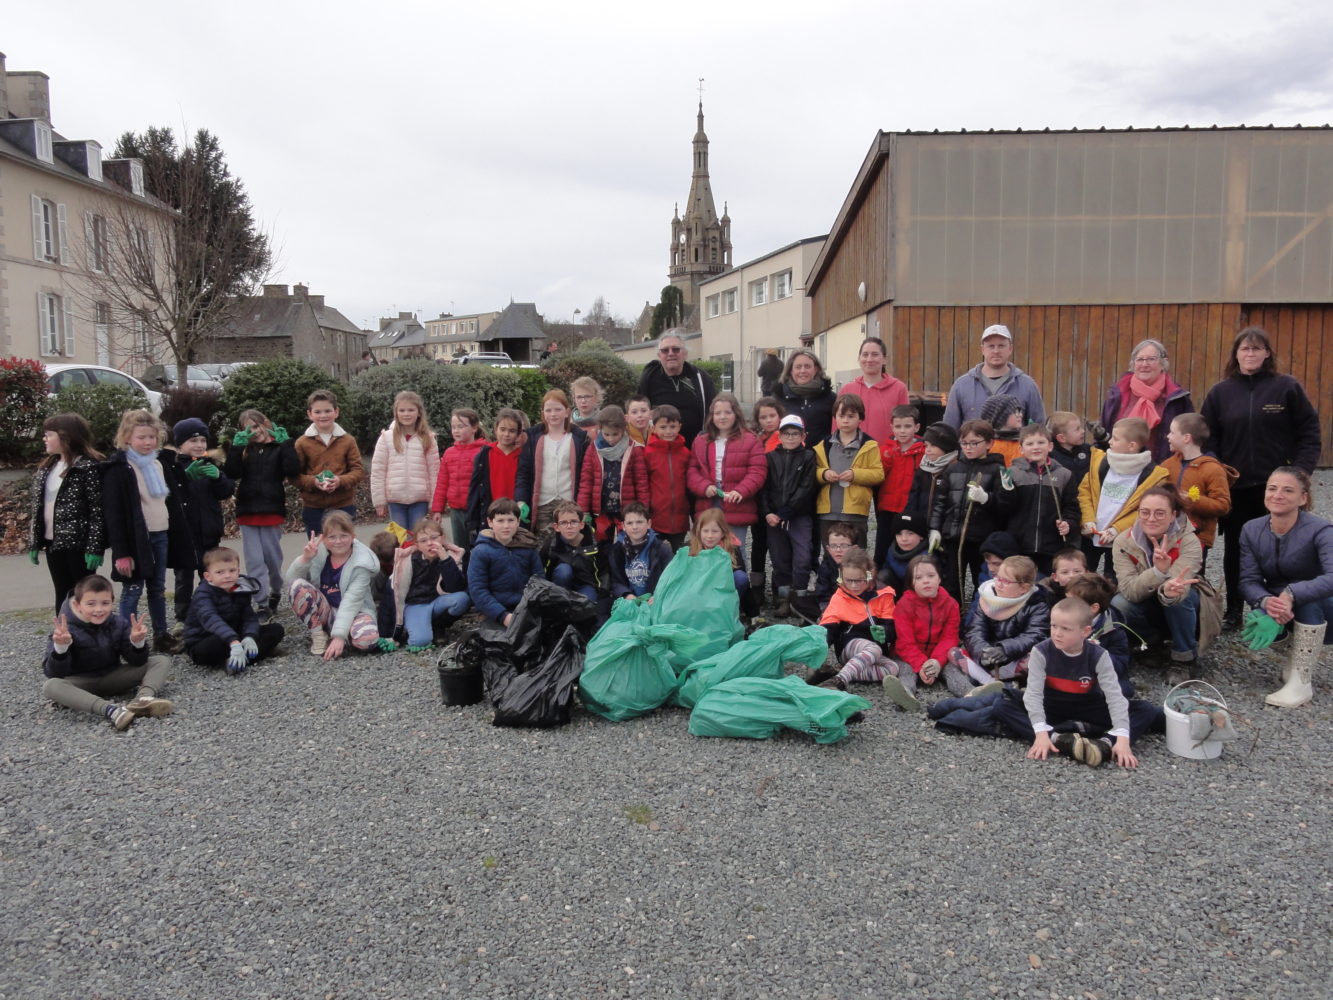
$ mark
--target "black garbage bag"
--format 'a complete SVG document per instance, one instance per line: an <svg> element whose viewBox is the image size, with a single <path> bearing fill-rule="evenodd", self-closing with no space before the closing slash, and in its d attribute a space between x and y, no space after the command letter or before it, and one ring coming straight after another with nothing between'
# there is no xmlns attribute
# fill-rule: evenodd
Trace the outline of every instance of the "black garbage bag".
<svg viewBox="0 0 1333 1000"><path fill-rule="evenodd" d="M475 655L481 662L486 694L495 709L494 725L546 727L568 723L572 696L582 669L587 641L597 629L597 608L594 602L543 579L537 577L529 581L509 627L484 627L468 640L466 653L460 649L460 660Z"/></svg>

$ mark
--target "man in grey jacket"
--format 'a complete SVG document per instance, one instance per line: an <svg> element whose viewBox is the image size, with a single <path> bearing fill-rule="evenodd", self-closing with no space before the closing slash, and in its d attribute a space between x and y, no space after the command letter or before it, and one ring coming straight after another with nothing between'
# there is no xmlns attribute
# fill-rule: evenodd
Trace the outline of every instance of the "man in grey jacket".
<svg viewBox="0 0 1333 1000"><path fill-rule="evenodd" d="M992 396L1003 393L1014 396L1022 402L1024 424L1045 421L1046 413L1040 391L1033 379L1010 362L1013 351L1013 336L1005 325L995 324L984 329L981 340L983 361L959 377L950 389L943 421L958 429L967 420L980 418L982 405Z"/></svg>

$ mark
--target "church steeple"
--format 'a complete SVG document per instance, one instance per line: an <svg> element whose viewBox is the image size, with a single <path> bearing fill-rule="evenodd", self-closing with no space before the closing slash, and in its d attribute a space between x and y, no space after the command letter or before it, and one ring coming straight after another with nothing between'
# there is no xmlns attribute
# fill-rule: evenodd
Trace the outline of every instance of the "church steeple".
<svg viewBox="0 0 1333 1000"><path fill-rule="evenodd" d="M709 176L708 151L709 141L704 128L704 115L700 99L697 114L697 128L692 141L693 153L691 184L683 220L678 213L673 217L669 273L671 283L682 289L686 305L697 305L697 286L700 281L731 268L730 218L718 219Z"/></svg>

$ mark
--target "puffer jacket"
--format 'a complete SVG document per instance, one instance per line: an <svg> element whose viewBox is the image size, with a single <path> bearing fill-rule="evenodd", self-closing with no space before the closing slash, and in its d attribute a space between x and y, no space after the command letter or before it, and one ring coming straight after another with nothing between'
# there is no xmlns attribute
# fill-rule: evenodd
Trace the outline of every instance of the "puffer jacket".
<svg viewBox="0 0 1333 1000"><path fill-rule="evenodd" d="M329 510L354 505L356 488L364 477L364 469L361 455L355 438L336 423L329 444L325 446L313 422L293 444L301 466L294 483L300 491L302 503L312 509ZM316 475L328 470L339 477L339 486L334 492L325 492L316 486Z"/></svg>
<svg viewBox="0 0 1333 1000"><path fill-rule="evenodd" d="M332 638L348 639L354 619L362 613L377 621L378 613L372 583L375 577L381 570L378 557L365 544L354 540L351 553L343 566L339 584L341 596L330 631ZM289 587L296 579L303 579L318 587L323 569L329 557L326 547L321 542L313 559L306 563L299 554L284 575L284 585Z"/></svg>
<svg viewBox="0 0 1333 1000"><path fill-rule="evenodd" d="M609 587L609 572L605 547L598 544L591 528L585 525L579 544L571 545L557 532L552 532L544 538L539 548L539 552L547 580L552 579L558 565L568 565L573 573L572 585L576 587L585 586L593 587L600 595L606 593Z"/></svg>
<svg viewBox="0 0 1333 1000"><path fill-rule="evenodd" d="M884 470L877 443L861 432L851 445L856 451L849 465L854 477L851 485L845 488L824 481L823 474L831 468L829 457L833 450L843 447L836 433L816 445L814 451L816 458L816 478L820 488L816 502L816 514L822 516L832 512L832 490L839 490L842 495L840 513L857 517L868 517L874 505L874 490L883 482Z"/></svg>
<svg viewBox="0 0 1333 1000"><path fill-rule="evenodd" d="M1028 460L1020 457L1014 460L1010 472L1013 487L1011 491L1001 490L999 500L1001 513L1007 530L1018 542L1022 553L1052 555L1067 545L1078 545L1080 534L1079 509L1071 472L1063 466L1050 462L1044 467L1034 468ZM1055 523L1062 519L1068 523L1068 535L1060 536Z"/></svg>
<svg viewBox="0 0 1333 1000"><path fill-rule="evenodd" d="M933 599L927 600L908 590L898 603L895 611L896 633L895 655L918 673L927 660L934 659L943 666L948 663L947 656L950 650L961 645L959 633L960 621L960 609L957 601L941 587Z"/></svg>
<svg viewBox="0 0 1333 1000"><path fill-rule="evenodd" d="M1002 479L1005 467L1003 458L993 453L988 453L975 461L961 458L951 463L945 473L947 489L936 492L929 520L930 529L939 530L945 539L955 539L961 535L964 518L968 520L966 541L980 541L1004 525L1003 497L1004 485ZM985 504L971 503L967 496L967 487L974 481L990 495ZM971 509L970 517L966 514L970 505Z"/></svg>
<svg viewBox="0 0 1333 1000"><path fill-rule="evenodd" d="M766 480L767 474L766 456L762 445L752 432L742 431L740 435L727 441L723 458L722 479L723 492L738 491L743 499L737 504L725 503L719 498L705 496L707 488L714 485L715 443L702 433L694 440L686 480L690 491L695 497L695 514L700 514L711 507L720 506L729 525L753 525L758 519L758 495Z"/></svg>
<svg viewBox="0 0 1333 1000"><path fill-rule="evenodd" d="M1300 511L1293 529L1281 537L1270 530L1268 515L1247 522L1242 528L1240 586L1243 597L1252 606L1259 607L1264 598L1290 589L1296 605L1323 600L1333 595L1333 524L1309 512Z"/></svg>
<svg viewBox="0 0 1333 1000"><path fill-rule="evenodd" d="M294 480L299 473L299 460L291 441L280 443L270 441L263 444L252 443L240 448L232 447L228 449L224 470L225 474L236 483L236 514L238 518L249 515L273 515L286 516L285 480Z"/></svg>
<svg viewBox="0 0 1333 1000"><path fill-rule="evenodd" d="M474 608L499 623L521 601L527 581L534 576L545 576L535 540L529 531L520 527L508 546L496 540L489 528L481 531L470 553L467 575L469 592Z"/></svg>
<svg viewBox="0 0 1333 1000"><path fill-rule="evenodd" d="M445 449L437 465L434 494L429 507L434 512L441 512L446 509L467 510L468 492L477 455L488 446L488 442L479 437L466 444L456 443Z"/></svg>
<svg viewBox="0 0 1333 1000"><path fill-rule="evenodd" d="M59 611L65 618L72 642L70 648L63 654L56 651L49 637L43 665L44 675L49 678L63 678L73 676L99 676L117 669L122 661L130 666L142 666L148 661L149 649L147 643L137 647L131 643L129 637L130 627L127 621L114 612L99 626L79 618L72 609L72 598L67 598Z"/></svg>
<svg viewBox="0 0 1333 1000"><path fill-rule="evenodd" d="M687 490L687 475L691 459L690 451L681 435L668 441L653 436L645 447L649 491L649 505L653 529L659 534L679 534L689 529L690 505Z"/></svg>
<svg viewBox="0 0 1333 1000"><path fill-rule="evenodd" d="M916 439L904 452L895 439L880 443L880 455L885 474L884 481L879 491L877 509L885 512L900 513L906 508L914 477L924 453L924 440Z"/></svg>
<svg viewBox="0 0 1333 1000"><path fill-rule="evenodd" d="M1089 471L1077 488L1081 523L1095 523L1099 504L1102 484L1109 469L1106 453L1094 447L1091 457ZM1146 490L1166 480L1167 474L1160 466L1149 464L1140 473L1137 486L1108 526L1116 529L1117 533L1125 533L1136 520L1139 501Z"/></svg>
<svg viewBox="0 0 1333 1000"><path fill-rule="evenodd" d="M649 504L648 474L643 446L630 443L621 457L620 496L620 511L614 515L618 521L626 505L633 502ZM599 516L606 514L603 508L603 475L605 463L596 445L595 435L585 453L577 497L578 504L583 512Z"/></svg>
<svg viewBox="0 0 1333 1000"><path fill-rule="evenodd" d="M390 502L406 505L431 500L441 464L438 447L433 438L430 447L425 447L419 436L403 442L403 451L398 451L394 444L394 429L391 425L380 434L372 458L370 483L372 504L377 507L385 506Z"/></svg>
<svg viewBox="0 0 1333 1000"><path fill-rule="evenodd" d="M818 623L826 628L829 642L840 659L848 642L857 638L875 641L870 628L874 625L883 626L885 640L877 644L885 656L890 655L895 639L895 600L892 588L885 587L874 592L868 590L862 595L854 595L841 586L835 590Z"/></svg>
<svg viewBox="0 0 1333 1000"><path fill-rule="evenodd" d="M1149 447L1155 463L1160 464L1172 453L1166 437L1171 423L1177 416L1195 411L1189 391L1174 381L1169 374L1164 373L1166 384L1159 411L1160 422L1150 429ZM1134 373L1128 371L1108 389L1101 413L1101 424L1109 430L1120 417L1122 408L1131 397L1129 386Z"/></svg>
<svg viewBox="0 0 1333 1000"><path fill-rule="evenodd" d="M967 616L963 632L965 648L973 659L979 658L981 650L988 646L999 646L1003 651L1007 662L1013 662L1025 656L1040 642L1049 636L1050 626L1049 608L1035 584L1028 592L1026 602L1006 619L993 619L984 613L980 600L976 601ZM994 580L982 584L978 593L985 591L994 596Z"/></svg>
<svg viewBox="0 0 1333 1000"><path fill-rule="evenodd" d="M239 575L234 590L224 591L204 581L194 590L185 624L184 639L187 650L211 635L229 643L246 637L257 638L259 633L259 620L252 603L259 588L258 582L253 576Z"/></svg>
<svg viewBox="0 0 1333 1000"><path fill-rule="evenodd" d="M1161 573L1153 565L1153 543L1146 537L1137 519L1129 530L1117 536L1112 545L1113 560L1119 594L1131 603L1137 604L1155 598L1162 605L1173 605L1188 595L1188 589L1178 598L1169 598L1161 588L1168 578L1183 575L1190 579L1197 574L1202 564L1202 546L1187 516L1182 511L1166 531L1165 543L1174 560L1168 573Z"/></svg>
<svg viewBox="0 0 1333 1000"><path fill-rule="evenodd" d="M817 460L814 451L803 446L796 449L779 448L766 454L767 476L759 498L759 513L761 517L771 513L777 515L781 521L788 521L795 517L812 515L818 484L816 473Z"/></svg>
<svg viewBox="0 0 1333 1000"><path fill-rule="evenodd" d="M196 560L201 561L204 553L219 545L225 531L221 501L232 496L236 488L235 484L221 469L218 478L190 479L185 470L196 460L185 455L178 454L173 467L174 479L169 487L180 496L187 526L196 551ZM211 457L205 456L202 461L216 465Z"/></svg>
<svg viewBox="0 0 1333 1000"><path fill-rule="evenodd" d="M1310 473L1317 465L1321 449L1321 432L1318 414L1300 383L1293 376L1261 373L1251 375L1235 374L1215 384L1205 398L1201 412L1210 429L1209 444L1219 460L1240 471L1236 487L1262 486L1273 469L1283 465L1294 465Z"/></svg>
<svg viewBox="0 0 1333 1000"><path fill-rule="evenodd" d="M87 456L79 456L67 470L57 491L54 509L54 524L49 547L54 552L83 552L87 555L102 555L107 546L103 507L102 477L99 462ZM44 516L44 492L50 467L45 464L34 473L31 498L31 517L28 550L35 551L47 547Z"/></svg>

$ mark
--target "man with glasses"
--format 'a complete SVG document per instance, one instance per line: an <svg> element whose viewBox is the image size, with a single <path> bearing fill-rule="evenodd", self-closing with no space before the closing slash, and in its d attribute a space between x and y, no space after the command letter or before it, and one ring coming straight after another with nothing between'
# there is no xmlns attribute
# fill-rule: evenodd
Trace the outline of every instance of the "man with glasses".
<svg viewBox="0 0 1333 1000"><path fill-rule="evenodd" d="M984 330L981 338L982 362L956 379L950 390L943 420L955 428L960 428L965 421L980 418L982 405L993 396L1004 394L1016 397L1022 405L1023 424L1044 422L1046 413L1040 391L1033 379L1012 363L1013 338L1009 328L995 323Z"/></svg>
<svg viewBox="0 0 1333 1000"><path fill-rule="evenodd" d="M652 407L668 404L677 408L681 415L681 434L688 446L701 430L710 404L717 393L710 376L687 361L688 353L685 346L682 328L672 328L661 335L658 341L658 359L647 364L639 381L637 394L647 397Z"/></svg>

